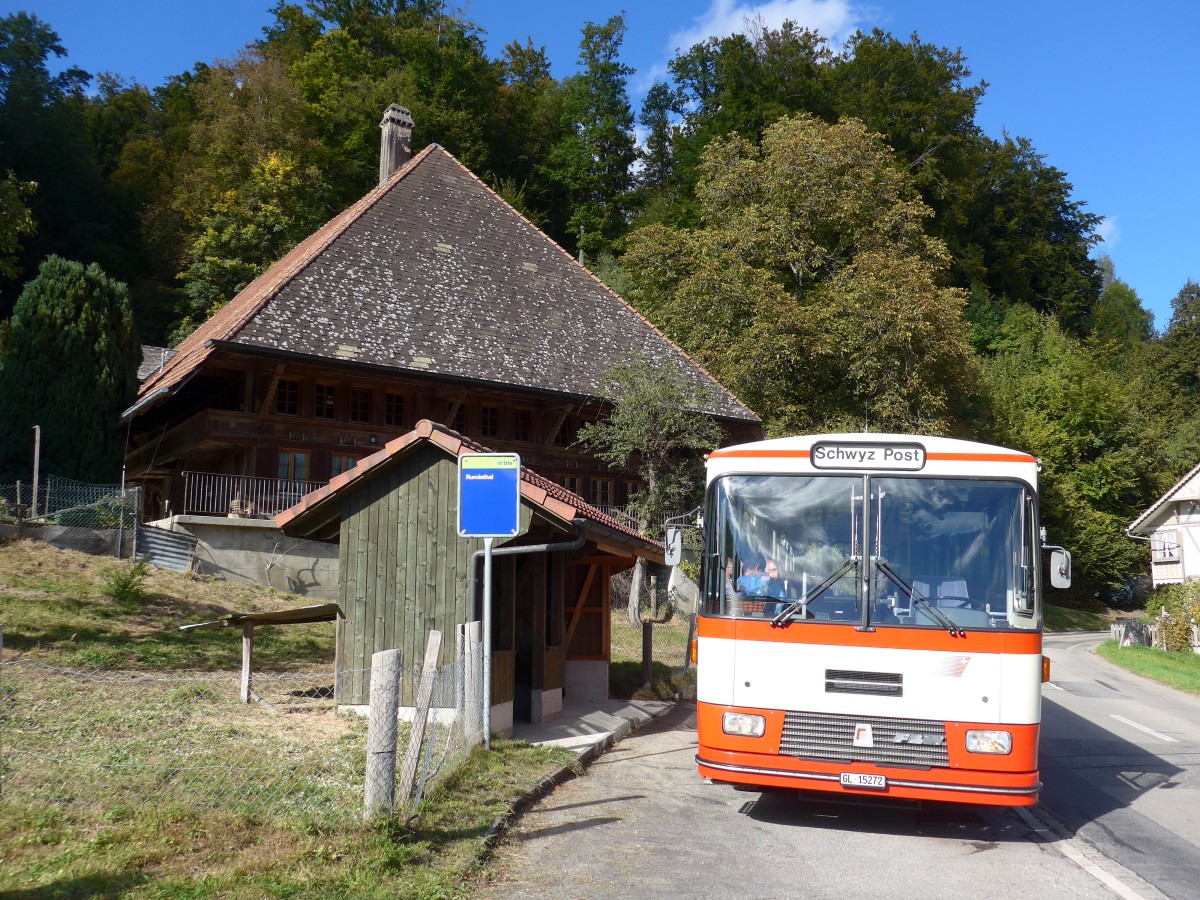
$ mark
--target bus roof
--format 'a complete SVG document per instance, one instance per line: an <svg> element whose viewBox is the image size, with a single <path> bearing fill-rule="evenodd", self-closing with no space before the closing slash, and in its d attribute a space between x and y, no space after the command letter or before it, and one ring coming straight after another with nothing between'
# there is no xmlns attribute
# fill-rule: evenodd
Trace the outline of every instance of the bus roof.
<svg viewBox="0 0 1200 900"><path fill-rule="evenodd" d="M922 435L874 433L863 432L796 436L730 446L713 451L707 459L708 480L732 472L755 473L908 473L933 476L1016 478L1036 487L1038 463L1032 455L1005 447L957 439Z"/></svg>

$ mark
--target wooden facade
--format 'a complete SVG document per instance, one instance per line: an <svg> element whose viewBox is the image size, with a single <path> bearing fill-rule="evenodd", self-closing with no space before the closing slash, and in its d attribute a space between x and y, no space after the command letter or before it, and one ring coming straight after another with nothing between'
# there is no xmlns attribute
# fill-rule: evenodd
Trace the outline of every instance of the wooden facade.
<svg viewBox="0 0 1200 900"><path fill-rule="evenodd" d="M481 619L482 541L458 537L457 456L481 448L427 420L276 519L286 534L339 541L340 573L337 602L341 612L337 642L338 703L352 705L367 703L371 654L384 649L401 648L406 667L421 659L429 630L452 634L458 624ZM630 567L638 555L660 561L662 548L528 469L522 471L520 536L496 545L492 576L492 706L510 705L516 721L542 720L564 696L567 659L608 661L609 576ZM569 544L582 528L585 537L579 549L546 551L545 546ZM454 659L454 642L445 641L439 665ZM472 559L478 568L471 578Z"/></svg>

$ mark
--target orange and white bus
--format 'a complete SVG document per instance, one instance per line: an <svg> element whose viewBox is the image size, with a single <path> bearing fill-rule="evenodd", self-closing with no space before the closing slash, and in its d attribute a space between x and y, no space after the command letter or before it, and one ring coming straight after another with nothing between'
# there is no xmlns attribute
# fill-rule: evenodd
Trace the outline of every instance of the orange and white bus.
<svg viewBox="0 0 1200 900"><path fill-rule="evenodd" d="M702 777L750 790L788 789L997 805L1035 805L1041 787L1037 760L1043 679L1041 550L1054 551L1049 568L1056 587L1069 585L1070 554L1045 545L1038 523L1037 460L1028 454L995 446L938 437L867 433L794 437L723 448L708 456L700 605L696 634L699 771Z"/></svg>

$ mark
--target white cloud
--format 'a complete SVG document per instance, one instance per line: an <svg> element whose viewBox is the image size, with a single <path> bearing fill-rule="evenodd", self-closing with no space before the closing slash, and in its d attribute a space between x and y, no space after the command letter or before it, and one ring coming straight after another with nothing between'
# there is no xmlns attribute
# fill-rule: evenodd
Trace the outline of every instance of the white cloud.
<svg viewBox="0 0 1200 900"><path fill-rule="evenodd" d="M744 3L739 0L713 0L709 9L693 19L689 25L671 34L667 51L671 56L711 37L725 37L735 33L747 33L749 25L760 19L767 28L778 28L787 20L816 31L826 38L834 49L838 49L859 26L865 15L847 0L770 0L764 3Z"/></svg>
<svg viewBox="0 0 1200 900"><path fill-rule="evenodd" d="M1108 251L1120 241L1121 236L1117 216L1109 216L1101 219L1096 228L1096 234L1102 239L1093 252Z"/></svg>

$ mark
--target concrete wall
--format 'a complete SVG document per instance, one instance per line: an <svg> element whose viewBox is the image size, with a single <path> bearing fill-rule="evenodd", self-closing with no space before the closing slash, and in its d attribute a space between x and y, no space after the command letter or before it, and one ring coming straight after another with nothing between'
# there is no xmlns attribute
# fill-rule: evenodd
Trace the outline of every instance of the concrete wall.
<svg viewBox="0 0 1200 900"><path fill-rule="evenodd" d="M207 516L174 516L151 524L158 527L190 534L197 538L196 573L235 582L248 582L327 602L338 600L338 545L287 537L268 519L223 518Z"/></svg>
<svg viewBox="0 0 1200 900"><path fill-rule="evenodd" d="M609 676L609 663L604 660L575 660L567 659L565 665L565 685L564 692L567 702L587 700L608 700Z"/></svg>

